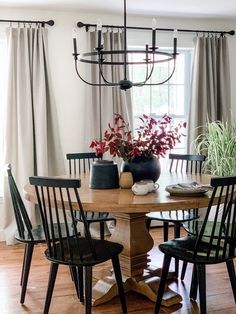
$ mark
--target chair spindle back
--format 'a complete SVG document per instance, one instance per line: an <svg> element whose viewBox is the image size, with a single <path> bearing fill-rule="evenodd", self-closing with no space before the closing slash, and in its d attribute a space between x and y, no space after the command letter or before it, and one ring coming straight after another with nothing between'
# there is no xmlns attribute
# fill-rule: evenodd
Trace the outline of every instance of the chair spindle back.
<svg viewBox="0 0 236 314"><path fill-rule="evenodd" d="M235 187L236 181L236 177L218 177L211 179L211 184L214 188L201 229L198 236L194 254L195 257L205 254L208 260L223 260L234 257L236 254L236 191ZM211 222L209 225L209 219L211 213Z"/></svg>
<svg viewBox="0 0 236 314"><path fill-rule="evenodd" d="M81 262L84 260L84 253L82 253L79 242L80 235L77 227L77 223L73 214L74 210L79 210L81 216L84 224L85 236L87 240L88 248L87 246L86 254L92 255L95 260L96 256L86 218L80 199L78 191L81 185L80 180L72 179L65 179L42 177L29 177L30 184L35 186L39 207L41 217L43 225L48 248L51 258L58 258L59 255L63 260L69 254L71 261L73 258L74 244L77 247ZM66 237L62 235L61 224L65 225ZM73 234L70 234L69 229L69 224L71 224L73 229ZM69 240L73 238L74 242ZM70 215L66 215L69 211Z"/></svg>
<svg viewBox="0 0 236 314"><path fill-rule="evenodd" d="M200 174L202 171L202 164L205 160L206 157L203 155L199 155L179 154L171 154L170 153L169 158L171 160L170 165L169 171L172 172L172 171L177 172L187 173L194 174Z"/></svg>
<svg viewBox="0 0 236 314"><path fill-rule="evenodd" d="M88 152L90 153L70 153L66 154L66 158L69 162L69 174L76 174L89 173L91 168L92 163L96 160L101 160L102 158L102 154L96 155L96 153L92 152Z"/></svg>

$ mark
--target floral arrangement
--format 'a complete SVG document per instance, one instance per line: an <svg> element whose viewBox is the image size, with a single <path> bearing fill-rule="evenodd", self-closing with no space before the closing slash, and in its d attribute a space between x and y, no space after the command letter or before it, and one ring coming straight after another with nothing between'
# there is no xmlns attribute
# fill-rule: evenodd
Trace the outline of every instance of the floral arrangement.
<svg viewBox="0 0 236 314"><path fill-rule="evenodd" d="M186 128L186 122L180 122L176 127L172 123L172 118L166 114L159 120L149 117L144 114L140 117L141 125L136 130L135 135L133 135L128 123L126 123L123 117L119 114L115 114L114 123L113 127L109 122L107 131L105 131L103 140L92 140L90 147L95 149L97 154L108 152L114 157L117 156L123 158L124 161L132 161L135 157L140 156L150 157L152 156L156 157L165 156L168 150L172 149L184 134L181 133L182 128Z"/></svg>

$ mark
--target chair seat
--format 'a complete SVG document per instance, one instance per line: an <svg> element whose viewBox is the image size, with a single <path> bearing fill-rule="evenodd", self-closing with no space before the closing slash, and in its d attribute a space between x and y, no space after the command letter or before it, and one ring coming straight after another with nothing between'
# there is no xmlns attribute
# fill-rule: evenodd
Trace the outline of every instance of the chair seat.
<svg viewBox="0 0 236 314"><path fill-rule="evenodd" d="M223 241L222 244L222 250L220 250L218 256L216 256L216 251L219 250L219 246L215 245L211 251L210 256L207 256L207 250L208 252L210 237L204 237L204 243L202 240L199 247L197 256L194 257L194 253L196 242L197 237L193 236L186 236L178 239L170 240L159 245L159 249L165 254L189 262L209 264L213 263L222 262L226 261L233 258L236 253L236 247L232 250L227 249L223 257Z"/></svg>
<svg viewBox="0 0 236 314"><path fill-rule="evenodd" d="M121 253L123 246L120 244L104 240L97 239L92 239L92 243L94 247L96 255L96 260L92 255L89 243L87 238L81 238L75 239L77 238L72 238L65 240L62 244L57 242L56 247L56 256L50 255L48 248L45 252L46 257L53 262L55 259L58 263L79 266L92 266L96 264L104 262ZM82 253L83 251L83 259L81 259L79 252L78 245ZM68 241L70 241L70 252L68 249ZM60 249L63 245L63 250ZM62 250L64 253L62 255Z"/></svg>
<svg viewBox="0 0 236 314"><path fill-rule="evenodd" d="M44 228L40 225L36 225L38 226L33 226L32 231L31 229L32 233L33 239L32 238L27 230L25 230L23 238L19 233L18 234L18 230L15 234L15 236L16 240L25 243L41 243L45 242L45 237L43 229Z"/></svg>
<svg viewBox="0 0 236 314"><path fill-rule="evenodd" d="M196 221L185 222L183 225L184 229L188 232L188 234L194 235L198 235L202 227L203 221L201 220L194 220ZM210 236L212 230L213 222L209 221L208 221L206 226L205 233L203 233L207 236ZM216 233L218 234L219 227L220 227L219 223L216 223Z"/></svg>
<svg viewBox="0 0 236 314"><path fill-rule="evenodd" d="M194 210L173 210L171 211L155 212L151 212L146 215L149 218L153 220L169 222L171 222L176 223L174 222L182 223L188 221L194 220L200 217L198 215Z"/></svg>
<svg viewBox="0 0 236 314"><path fill-rule="evenodd" d="M201 220L197 220L193 221L187 222L183 224L184 229L190 234L195 236L199 235L199 233L202 227L203 223L203 221ZM220 222L216 222L215 227L214 226L214 223L213 221L208 221L205 227L204 236L206 237L210 237L213 227L215 230L215 237L218 237L218 235L220 232L220 226L221 226ZM232 228L232 224L229 224L228 229L228 234L231 234ZM223 235L226 230L226 227L222 227L223 233Z"/></svg>
<svg viewBox="0 0 236 314"><path fill-rule="evenodd" d="M110 221L113 220L115 221L115 219L110 213L104 212L89 212L85 211L86 219L89 224L90 221L93 222ZM76 219L80 221L83 219L77 215L76 218Z"/></svg>
<svg viewBox="0 0 236 314"><path fill-rule="evenodd" d="M36 244L38 243L42 243L46 241L45 238L44 229L43 231L43 226L39 225L35 226L33 226L31 230L33 236L33 240L30 236L29 232L26 230L25 229L24 236L25 237L20 236L18 232L16 232L15 236L16 240L17 240L24 243L32 243L32 242ZM65 226L65 224L60 224L61 230L61 236L66 238L67 236ZM54 224L55 237L58 238L59 236L57 225L58 224ZM74 231L72 226L69 226L69 233L72 237L74 235Z"/></svg>

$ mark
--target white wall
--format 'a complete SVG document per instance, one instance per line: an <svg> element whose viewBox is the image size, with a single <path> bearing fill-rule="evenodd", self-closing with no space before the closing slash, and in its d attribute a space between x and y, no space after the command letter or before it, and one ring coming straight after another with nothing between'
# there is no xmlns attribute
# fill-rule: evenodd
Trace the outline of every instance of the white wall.
<svg viewBox="0 0 236 314"><path fill-rule="evenodd" d="M88 117L83 117L83 110L86 106L85 85L78 79L74 70L74 65L72 55L72 40L71 31L78 21L90 23L96 23L99 16L103 24L122 24L122 16L120 16L88 14L81 12L63 12L47 11L25 10L12 10L1 9L1 19L39 19L43 20L52 19L55 21L55 25L49 28L49 34L48 38L49 46L49 58L53 89L57 107L57 113L60 131L59 134L64 154L67 152L73 152L83 150L83 127L88 127L91 122ZM221 30L227 30L236 29L236 21L224 20L184 19L162 18L158 20L158 27ZM231 65L232 95L233 115L236 119L236 110L235 106L236 100L236 88L233 87L236 80L236 61L234 57L236 53L236 36L229 36L229 42ZM151 18L136 16L128 17L128 24L136 26L151 26ZM135 36L131 36L133 32L128 32L128 41L133 44L146 43L149 39L147 33L135 32ZM179 46L185 47L189 47L193 45L192 40L193 34L181 34L179 36ZM172 42L172 35L167 33L158 35L161 44L167 44ZM81 39L84 35L84 30L80 30L79 32ZM1 32L6 25L0 24Z"/></svg>

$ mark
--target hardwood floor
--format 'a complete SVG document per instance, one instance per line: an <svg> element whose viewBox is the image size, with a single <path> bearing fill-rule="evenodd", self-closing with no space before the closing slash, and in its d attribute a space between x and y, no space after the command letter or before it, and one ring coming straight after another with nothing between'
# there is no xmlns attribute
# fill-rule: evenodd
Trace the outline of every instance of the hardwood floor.
<svg viewBox="0 0 236 314"><path fill-rule="evenodd" d="M3 243L0 243L0 314L10 314L29 313L38 314L43 312L44 303L48 277L49 267L49 263L44 256L45 245L36 245L32 262L25 302L22 306L19 301L20 297L20 285L19 285L23 253L23 245L7 246ZM225 265L215 265L207 267L207 305L208 313L217 314L236 314L236 308ZM78 301L70 275L68 268L64 266L60 266L55 287L50 310L50 314L80 314L84 313L84 307ZM163 308L162 313L196 314L199 313L198 303L190 301L188 295L191 271L191 266L189 265L184 282L178 281L171 283L171 288L181 294L184 301L180 304L171 308ZM153 314L154 310L154 303L143 297L133 292L126 293L128 313L145 314ZM118 296L108 303L93 308L93 314L120 314L121 310ZM108 269L111 265L109 264L104 264L94 268L93 276L95 281L106 273L109 274ZM161 266L162 260L162 255L155 247L151 252L151 257L155 262L153 264ZM156 245L162 241L162 228L151 230Z"/></svg>

